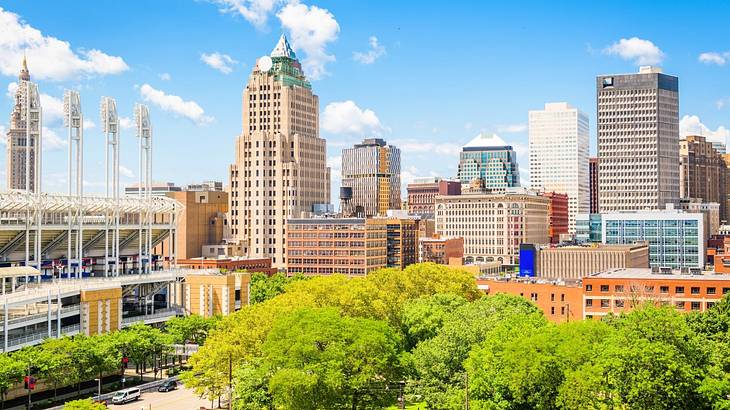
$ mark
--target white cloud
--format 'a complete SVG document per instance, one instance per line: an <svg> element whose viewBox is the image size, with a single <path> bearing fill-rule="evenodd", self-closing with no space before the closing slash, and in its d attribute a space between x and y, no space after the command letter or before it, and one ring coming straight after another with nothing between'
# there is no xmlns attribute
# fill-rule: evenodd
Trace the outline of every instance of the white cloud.
<svg viewBox="0 0 730 410"><path fill-rule="evenodd" d="M474 125L470 122L466 122L464 125L464 127L466 130L470 130L473 126Z"/></svg>
<svg viewBox="0 0 730 410"><path fill-rule="evenodd" d="M369 40L370 49L365 52L353 52L353 58L357 61L363 64L373 64L377 59L386 54L386 50L384 46L379 43L377 37L371 36Z"/></svg>
<svg viewBox="0 0 730 410"><path fill-rule="evenodd" d="M730 52L704 52L699 55L698 60L699 61L706 64L715 64L721 66L725 65L730 57Z"/></svg>
<svg viewBox="0 0 730 410"><path fill-rule="evenodd" d="M168 73L161 73L160 75L159 73L159 78L163 81L170 81L171 79L171 75Z"/></svg>
<svg viewBox="0 0 730 410"><path fill-rule="evenodd" d="M724 108L730 101L730 97L725 97L718 99L715 103L717 109L720 110Z"/></svg>
<svg viewBox="0 0 730 410"><path fill-rule="evenodd" d="M40 95L42 111L43 115L43 122L46 124L54 123L62 120L64 115L63 100L46 94L41 93Z"/></svg>
<svg viewBox="0 0 730 410"><path fill-rule="evenodd" d="M258 28L261 29L265 26L269 15L273 10L276 4L280 2L280 0L210 0L214 3L219 5L220 12L237 14L241 16Z"/></svg>
<svg viewBox="0 0 730 410"><path fill-rule="evenodd" d="M134 121L128 117L119 117L119 125L124 129L131 129L135 127Z"/></svg>
<svg viewBox="0 0 730 410"><path fill-rule="evenodd" d="M225 74L231 73L233 69L233 65L239 63L228 55L219 53L220 52L215 52L209 54L203 53L200 58L203 62L209 66Z"/></svg>
<svg viewBox="0 0 730 410"><path fill-rule="evenodd" d="M730 130L721 125L714 131L701 122L700 118L695 115L685 115L680 121L680 136L684 137L688 135L696 135L705 136L708 141L725 143L730 136Z"/></svg>
<svg viewBox="0 0 730 410"><path fill-rule="evenodd" d="M432 142L414 139L403 139L399 140L393 140L389 142L401 149L402 153L419 154L430 153L439 155L458 156L462 149L460 145L452 143L444 143Z"/></svg>
<svg viewBox="0 0 730 410"><path fill-rule="evenodd" d="M527 124L511 124L507 125L502 125L497 128L497 132L504 133L519 133L526 132L528 127L527 128Z"/></svg>
<svg viewBox="0 0 730 410"><path fill-rule="evenodd" d="M604 49L604 52L611 55L616 55L623 59L632 61L637 65L655 65L661 63L664 58L664 53L651 41L635 37L628 39L622 38L619 41Z"/></svg>
<svg viewBox="0 0 730 410"><path fill-rule="evenodd" d="M360 136L369 135L380 135L385 131L385 127L381 123L374 111L367 109L362 109L356 105L353 101L348 100L341 102L332 102L326 106L322 116L322 128L327 131L336 134L351 134Z"/></svg>
<svg viewBox="0 0 730 410"><path fill-rule="evenodd" d="M7 131L5 126L4 125L0 125L0 145L7 145L7 137L6 133Z"/></svg>
<svg viewBox="0 0 730 410"><path fill-rule="evenodd" d="M179 96L167 94L163 91L155 89L148 84L143 84L140 88L140 93L144 100L153 103L165 111L171 112L189 119L199 125L204 125L213 122L214 118L205 115L204 110L194 101L185 101Z"/></svg>
<svg viewBox="0 0 730 410"><path fill-rule="evenodd" d="M119 168L119 172L120 176L127 178L134 178L134 174L132 170L123 165L120 165Z"/></svg>
<svg viewBox="0 0 730 410"><path fill-rule="evenodd" d="M335 56L327 53L326 48L329 43L337 39L340 28L332 13L325 9L314 6L309 6L293 1L285 6L276 14L284 28L290 32L292 44L295 49L304 51L305 56L302 60L303 67L306 74L311 80L317 80L328 74L326 70L326 64L335 61Z"/></svg>
<svg viewBox="0 0 730 410"><path fill-rule="evenodd" d="M17 75L24 53L26 53L31 76L36 79L58 81L85 76L116 74L126 71L130 68L121 57L109 55L97 49L73 51L69 42L61 40L51 36L45 36L37 29L22 21L18 15L0 8L0 68L0 72L5 75Z"/></svg>
<svg viewBox="0 0 730 410"><path fill-rule="evenodd" d="M327 165L331 170L330 174L333 181L341 181L341 170L342 158L339 154L338 156L331 156L327 158Z"/></svg>
<svg viewBox="0 0 730 410"><path fill-rule="evenodd" d="M7 96L9 98L14 99L18 87L18 83L16 82L10 82L7 87L6 97Z"/></svg>
<svg viewBox="0 0 730 410"><path fill-rule="evenodd" d="M96 127L96 125L93 121L88 119L84 119L83 122L83 127L85 130L92 129Z"/></svg>
<svg viewBox="0 0 730 410"><path fill-rule="evenodd" d="M53 151L58 150L63 148L67 146L67 141L58 136L58 134L53 130L46 127L42 127L42 147L44 151Z"/></svg>

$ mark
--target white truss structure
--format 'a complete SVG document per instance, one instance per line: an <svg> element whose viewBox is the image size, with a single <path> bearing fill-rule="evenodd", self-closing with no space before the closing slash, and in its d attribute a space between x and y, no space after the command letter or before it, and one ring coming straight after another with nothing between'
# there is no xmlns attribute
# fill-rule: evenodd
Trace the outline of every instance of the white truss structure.
<svg viewBox="0 0 730 410"><path fill-rule="evenodd" d="M152 198L151 194L152 162L152 127L149 114L149 110L147 106L142 104L135 104L134 113L135 113L136 133L139 140L139 174L138 197L139 201L149 202ZM151 264L152 242L152 231L151 226L154 215L148 212L144 213L140 213L140 218L138 247L139 267L141 273L149 273ZM173 240L172 236L170 242L172 251Z"/></svg>
<svg viewBox="0 0 730 410"><path fill-rule="evenodd" d="M33 186L36 202L40 204L42 188L41 183L42 167L42 111L39 91L37 85L29 81L25 81L27 103L25 112L26 118L26 138L25 142L26 152L25 164L26 188L27 193L31 193L31 144L34 152L33 176L34 180ZM42 232L42 226L41 222L43 211L42 205L27 209L25 245L26 249L25 266L31 266L30 251L30 232L34 231L34 250L33 263L37 269L41 269L41 256L40 247Z"/></svg>
<svg viewBox="0 0 730 410"><path fill-rule="evenodd" d="M114 262L114 267L111 273L114 277L119 275L119 209L118 205L120 196L119 177L119 151L120 153L118 118L115 99L109 97L102 97L101 104L101 120L106 139L105 164L105 176L106 196L113 198L116 205L106 219L107 223L113 220L113 229L107 229L105 235L105 240L106 258L104 270L105 277L109 275L109 262Z"/></svg>
<svg viewBox="0 0 730 410"><path fill-rule="evenodd" d="M68 129L68 156L67 173L68 187L67 194L69 199L75 198L78 204L82 204L83 196L83 116L81 108L79 92L67 89L64 94L64 124ZM79 206L68 210L67 257L66 272L69 278L72 274L78 278L82 277L83 245L83 215ZM76 236L75 244L72 239L75 230Z"/></svg>

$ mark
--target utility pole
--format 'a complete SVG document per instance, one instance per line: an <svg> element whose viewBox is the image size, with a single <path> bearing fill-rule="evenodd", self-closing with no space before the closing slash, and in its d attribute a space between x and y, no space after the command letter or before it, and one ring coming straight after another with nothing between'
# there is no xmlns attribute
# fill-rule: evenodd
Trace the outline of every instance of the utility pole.
<svg viewBox="0 0 730 410"><path fill-rule="evenodd" d="M399 385L399 396L400 408L401 410L405 410L405 409L404 386L405 382L400 380Z"/></svg>
<svg viewBox="0 0 730 410"><path fill-rule="evenodd" d="M229 352L228 369L228 390L229 394L228 401L228 410L232 410L232 356L231 352Z"/></svg>
<svg viewBox="0 0 730 410"><path fill-rule="evenodd" d="M468 372L465 372L465 410L469 410L469 404L468 385Z"/></svg>

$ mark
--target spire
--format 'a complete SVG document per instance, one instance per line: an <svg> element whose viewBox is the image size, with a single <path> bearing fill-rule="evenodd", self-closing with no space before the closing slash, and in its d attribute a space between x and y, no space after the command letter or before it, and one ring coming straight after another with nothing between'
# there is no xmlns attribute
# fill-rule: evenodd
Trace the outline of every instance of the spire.
<svg viewBox="0 0 730 410"><path fill-rule="evenodd" d="M29 71L27 67L27 61L26 56L24 51L24 53L21 70L18 78L22 81L28 81L30 80L30 76Z"/></svg>
<svg viewBox="0 0 730 410"><path fill-rule="evenodd" d="M296 55L289 43L284 33L282 33L278 42L275 47L272 51L270 55L272 57L287 57L292 59L296 59Z"/></svg>

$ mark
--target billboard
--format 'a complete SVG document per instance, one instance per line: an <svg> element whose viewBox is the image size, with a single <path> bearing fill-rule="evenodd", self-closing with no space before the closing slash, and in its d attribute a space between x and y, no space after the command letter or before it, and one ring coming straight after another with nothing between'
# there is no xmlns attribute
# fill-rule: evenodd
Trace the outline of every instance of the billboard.
<svg viewBox="0 0 730 410"><path fill-rule="evenodd" d="M521 244L519 251L519 277L536 277L536 253L537 251L535 245L531 244Z"/></svg>

